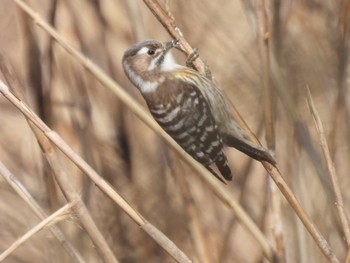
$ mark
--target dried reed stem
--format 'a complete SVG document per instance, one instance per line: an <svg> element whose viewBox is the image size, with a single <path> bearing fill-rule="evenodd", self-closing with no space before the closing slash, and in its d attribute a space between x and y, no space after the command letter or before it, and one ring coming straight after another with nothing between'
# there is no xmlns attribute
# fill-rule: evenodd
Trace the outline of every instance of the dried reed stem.
<svg viewBox="0 0 350 263"><path fill-rule="evenodd" d="M189 226L194 245L199 262L208 263L213 262L212 258L209 252L207 241L202 225L201 225L197 207L194 200L189 184L188 180L183 172L183 168L179 160L175 166L174 164L174 169L180 190L182 194L189 221Z"/></svg>
<svg viewBox="0 0 350 263"><path fill-rule="evenodd" d="M262 75L262 82L264 106L264 116L266 135L266 139L269 151L271 152L272 156L275 156L275 152L276 142L274 124L274 98L275 94L272 87L270 72L270 35L269 24L264 0L257 1L257 6L258 36L258 44L261 61ZM271 176L268 179L268 190L270 191L273 229L273 233L276 245L276 252L275 263L282 263L286 262L285 247L283 233L283 225L281 213L281 205L280 194L277 190L276 186L272 181Z"/></svg>
<svg viewBox="0 0 350 263"><path fill-rule="evenodd" d="M40 129L49 140L55 145L78 167L109 197L122 208L123 211L132 219L159 244L178 262L185 263L192 262L182 251L177 248L175 244L162 233L149 223L120 196L99 174L76 153L74 151L59 135L48 127L24 102L15 97L6 85L0 80L0 92L4 96L24 114L36 127Z"/></svg>
<svg viewBox="0 0 350 263"><path fill-rule="evenodd" d="M19 7L23 10L41 27L59 42L65 49L85 66L89 71L93 73L102 84L112 89L118 95L119 99L123 102L141 119L160 135L164 138L167 137L166 142L174 149L194 168L204 177L215 192L234 209L241 210L242 213L240 219L248 226L247 221L250 225L248 229L252 232L252 229L257 230L260 235L261 232L241 208L236 206L232 199L227 199L228 194L226 190L222 194L222 186L218 186L217 182L209 176L208 172L185 153L182 150L169 136L158 127L135 101L109 78L94 64L73 48L63 39L59 35L56 31L41 19L30 7L20 0L14 0ZM292 192L281 176L277 168L266 162L262 162L264 166L279 188L299 217L325 256L332 262L339 262L326 240L325 240L316 227L302 208ZM172 23L165 23L165 25L171 28L172 37L179 39L185 50L191 50L185 42L180 30L176 27L172 27ZM262 234L261 236L254 235L263 246L265 255L271 255L272 249ZM251 139L258 143L257 139L253 135L237 111L234 109L233 114L236 119L251 135ZM201 64L204 70L204 65L197 59L194 64ZM165 12L164 18L169 18ZM58 136L53 136L49 139L54 139ZM171 22L169 19L165 22Z"/></svg>
<svg viewBox="0 0 350 263"><path fill-rule="evenodd" d="M76 214L85 230L91 239L102 259L106 262L112 262L110 263L118 262L105 239L95 223L84 203L75 189L73 189L66 173L62 167L65 167L61 163L57 155L55 150L49 140L45 137L41 131L37 128L27 119L29 126L33 132L52 170L58 184L62 192L68 201L69 202L77 201L77 205L74 207ZM20 100L25 101L23 94L23 90L20 85L15 73L10 64L2 53L0 51L0 69L12 89L16 92L17 96Z"/></svg>
<svg viewBox="0 0 350 263"><path fill-rule="evenodd" d="M262 164L265 168L278 187L307 229L322 252L330 262L339 262L336 256L325 239L301 206L291 190L282 177L277 167L274 166L267 162L262 162ZM145 4L149 7L152 12L159 21L171 35L174 39L178 39L180 43L184 48L185 52L189 55L193 49L190 46L183 36L179 28L175 24L168 14L167 14L156 0L144 0ZM261 144L253 134L236 109L232 106L233 110L232 114L235 119L249 134L252 141L258 144ZM201 60L197 59L195 66L204 75L204 65Z"/></svg>
<svg viewBox="0 0 350 263"><path fill-rule="evenodd" d="M145 38L146 36L145 32L144 25L140 20L142 20L142 15L140 6L138 1L134 1L124 0L125 4L127 8L128 14L129 12L129 17L133 17L130 19L130 23L132 31L132 35L133 35L135 39L140 40Z"/></svg>
<svg viewBox="0 0 350 263"><path fill-rule="evenodd" d="M237 217L262 246L264 254L268 259L272 260L273 250L271 246L257 226L242 208L235 200L234 196L217 181L203 166L196 162L193 158L183 151L181 147L167 134L157 124L134 99L109 77L96 65L74 48L36 13L30 7L20 0L14 0L19 7L23 10L33 19L35 23L53 37L63 48L86 68L90 72L91 72L102 85L108 88L116 94L120 100L125 105L157 134L163 138L167 144L199 174L207 183L216 195L227 205L234 211ZM114 196L112 188L103 181L98 184L102 189L106 187L105 192L115 201L122 206L124 211L139 224L142 223L142 218L133 212L123 199ZM87 167L85 161L80 168L89 173L89 177L93 180L95 179L100 182L95 171L91 171L91 167ZM58 135L45 131L50 140L59 140ZM79 163L81 159L76 155L72 155L71 158ZM180 35L176 35L178 36L180 40Z"/></svg>
<svg viewBox="0 0 350 263"><path fill-rule="evenodd" d="M27 204L40 219L43 220L48 217L48 216L42 207L40 206L29 192L21 183L5 166L5 165L0 162L0 174L12 188ZM85 262L79 253L66 238L64 234L61 230L57 225L50 225L49 229L69 255L72 257L73 261L81 263Z"/></svg>
<svg viewBox="0 0 350 263"><path fill-rule="evenodd" d="M5 259L15 250L30 238L45 227L56 223L69 217L69 212L76 203L69 203L64 206L48 217L31 229L25 234L14 242L11 246L2 253L0 255L0 262L1 262Z"/></svg>
<svg viewBox="0 0 350 263"><path fill-rule="evenodd" d="M312 114L316 127L318 133L321 146L326 162L328 172L332 185L334 193L335 199L335 203L340 219L343 230L348 247L350 247L350 229L349 224L344 207L343 198L342 199L341 191L338 179L333 162L331 158L323 126L320 118L314 104L309 88L307 86L307 99L311 114Z"/></svg>
<svg viewBox="0 0 350 263"><path fill-rule="evenodd" d="M183 35L179 27L176 26L172 15L169 11L165 11L156 0L143 0L144 2L158 20L168 32L171 36L178 40L182 47L184 52L188 54L193 54L194 50L187 41ZM197 70L200 72L204 73L205 71L205 66L202 60L198 57L193 63Z"/></svg>
<svg viewBox="0 0 350 263"><path fill-rule="evenodd" d="M98 228L95 222L77 190L73 188L69 179L69 175L63 169L64 165L62 165L59 159L55 150L48 139L42 135L45 138L40 138L39 143L41 146L45 145L44 154L54 174L57 183L66 199L70 202L75 199L77 204L74 208L75 213L79 219L81 224L91 239L97 250L104 262L118 263L118 261L113 253L106 240Z"/></svg>

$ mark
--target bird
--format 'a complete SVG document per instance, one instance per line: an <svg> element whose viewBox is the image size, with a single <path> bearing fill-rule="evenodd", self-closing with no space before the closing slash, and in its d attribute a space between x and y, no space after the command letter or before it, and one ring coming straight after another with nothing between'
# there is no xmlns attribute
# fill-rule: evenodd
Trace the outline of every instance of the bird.
<svg viewBox="0 0 350 263"><path fill-rule="evenodd" d="M215 164L223 178L228 181L232 180L232 174L224 150L225 146L233 147L253 158L260 161L266 161L276 166L274 159L265 148L250 141L247 134L230 115L230 106L223 95L221 89L208 78L202 75L193 68L176 63L171 51L177 44L176 40L165 42L154 40L143 40L132 45L125 52L122 59L124 71L129 80L138 88L146 102L151 114L158 124L190 155L210 171L220 181L225 182L210 166Z"/></svg>

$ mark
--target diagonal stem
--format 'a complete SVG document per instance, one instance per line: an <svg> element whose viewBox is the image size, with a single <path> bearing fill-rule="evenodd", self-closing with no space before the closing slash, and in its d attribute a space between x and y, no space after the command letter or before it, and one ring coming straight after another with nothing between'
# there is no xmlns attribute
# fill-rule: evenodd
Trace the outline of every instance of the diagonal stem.
<svg viewBox="0 0 350 263"><path fill-rule="evenodd" d="M301 206L291 190L282 177L278 168L267 162L262 162L262 164L266 170L296 213L323 253L330 262L339 262L336 256L330 246ZM144 0L144 3L147 5L158 20L165 28L174 39L178 39L180 43L184 48L184 50L188 55L192 53L193 50L185 39L179 28L175 24L175 23L168 14L160 5L157 0ZM235 120L241 125L243 129L247 131L252 141L258 144L261 144L249 128L235 107L233 106L233 110L232 114ZM199 59L193 62L198 71L204 74L204 63Z"/></svg>
<svg viewBox="0 0 350 263"><path fill-rule="evenodd" d="M167 144L191 167L202 177L217 196L229 207L233 210L240 221L255 238L263 248L264 255L271 261L274 253L273 249L261 231L249 216L237 202L232 194L225 188L201 165L186 153L182 149L169 135L164 132L150 116L150 115L145 112L144 108L137 103L130 95L109 77L96 65L74 48L36 13L27 5L22 0L14 0L18 6L32 18L36 24L48 33L52 37L71 55L89 71L104 86L114 92L125 105L157 134L164 139Z"/></svg>

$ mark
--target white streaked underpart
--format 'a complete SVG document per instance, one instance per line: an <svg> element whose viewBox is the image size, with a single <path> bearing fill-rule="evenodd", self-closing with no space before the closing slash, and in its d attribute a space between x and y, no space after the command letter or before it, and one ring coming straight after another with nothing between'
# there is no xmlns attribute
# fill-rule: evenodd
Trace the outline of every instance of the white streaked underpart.
<svg viewBox="0 0 350 263"><path fill-rule="evenodd" d="M196 152L196 156L199 157L199 158L204 157L204 153L200 151L201 152Z"/></svg>
<svg viewBox="0 0 350 263"><path fill-rule="evenodd" d="M210 144L214 147L215 147L219 146L220 142L219 140L216 140L214 141Z"/></svg>
<svg viewBox="0 0 350 263"><path fill-rule="evenodd" d="M174 119L177 115L180 110L180 107L176 107L173 109L163 117L162 118L158 118L158 121L164 124L167 123L168 123L174 120Z"/></svg>
<svg viewBox="0 0 350 263"><path fill-rule="evenodd" d="M207 117L204 113L198 123L198 125L199 127L203 125L207 118Z"/></svg>
<svg viewBox="0 0 350 263"><path fill-rule="evenodd" d="M178 130L183 127L184 123L186 118L181 119L177 124L176 122L176 124L169 127L168 126L168 130L174 132Z"/></svg>
<svg viewBox="0 0 350 263"><path fill-rule="evenodd" d="M186 137L188 137L187 142L189 139L190 138L191 138L187 132L183 132L178 135L174 135L174 137L177 139L182 139Z"/></svg>

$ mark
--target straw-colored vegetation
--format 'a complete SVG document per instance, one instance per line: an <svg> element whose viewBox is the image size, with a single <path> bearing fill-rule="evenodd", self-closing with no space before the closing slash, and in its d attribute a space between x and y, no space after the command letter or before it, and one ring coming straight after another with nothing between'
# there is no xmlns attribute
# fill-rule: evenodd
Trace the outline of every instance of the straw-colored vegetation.
<svg viewBox="0 0 350 263"><path fill-rule="evenodd" d="M105 0L95 1L73 0L26 1L28 7L20 0L1 0L0 6L0 261L5 262L198 262L264 262L287 263L350 262L349 195L350 179L350 108L348 56L349 4L345 1L284 1L280 0L236 1ZM201 58L194 62L199 71L203 71L203 60L208 64L215 79L258 139L275 155L279 169L252 160L232 148L226 150L235 179L224 186L180 150L151 120L142 97L126 78L120 65L123 52L134 42L145 39L169 40L174 37L179 38L187 54L196 46ZM176 56L179 62L184 63L185 55L177 51Z"/></svg>

